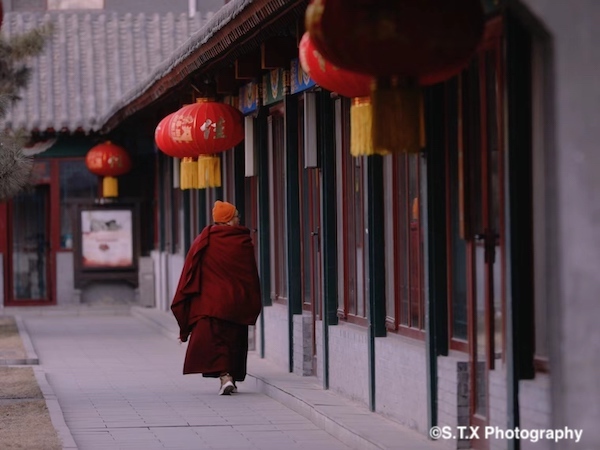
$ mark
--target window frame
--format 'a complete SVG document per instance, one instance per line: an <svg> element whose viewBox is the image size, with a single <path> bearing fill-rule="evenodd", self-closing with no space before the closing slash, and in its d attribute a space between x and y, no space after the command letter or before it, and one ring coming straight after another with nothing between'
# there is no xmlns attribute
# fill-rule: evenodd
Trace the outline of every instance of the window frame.
<svg viewBox="0 0 600 450"><path fill-rule="evenodd" d="M398 153L386 156L389 160L384 169L385 196L386 205L392 209L386 218L385 225L385 237L393 241L386 243L386 296L392 295L393 299L386 299L386 330L411 338L421 340L425 340L425 314L424 271L425 257L424 253L422 219L420 214L421 194L421 158L419 154ZM417 327L412 324L413 306L416 302L417 310ZM414 186L416 197L411 198L411 175L413 171ZM416 234L418 247L415 254L413 234ZM403 302L407 302L406 318L403 312ZM389 305L393 304L393 316L387 309ZM414 158L416 165L412 164L410 158ZM418 286L414 286L415 276ZM404 229L401 224L407 224Z"/></svg>
<svg viewBox="0 0 600 450"><path fill-rule="evenodd" d="M283 103L270 108L267 123L268 134L267 138L269 173L269 196L271 200L269 204L270 238L270 251L271 277L270 296L273 303L288 304L288 277L286 213L287 209L286 186L285 119Z"/></svg>
<svg viewBox="0 0 600 450"><path fill-rule="evenodd" d="M341 231L338 235L338 303L337 314L339 319L351 323L363 326L368 326L368 307L366 269L368 265L368 255L366 251L365 220L365 196L367 172L364 157L355 158L350 155L350 103L349 99L338 97L335 103L335 122L337 171L338 227ZM358 271L361 258L357 257L357 242L362 244L363 253L362 260L362 272ZM361 300L364 317L357 314ZM354 192L360 193L356 199ZM354 295L349 294L353 289ZM362 280L358 279L362 273Z"/></svg>

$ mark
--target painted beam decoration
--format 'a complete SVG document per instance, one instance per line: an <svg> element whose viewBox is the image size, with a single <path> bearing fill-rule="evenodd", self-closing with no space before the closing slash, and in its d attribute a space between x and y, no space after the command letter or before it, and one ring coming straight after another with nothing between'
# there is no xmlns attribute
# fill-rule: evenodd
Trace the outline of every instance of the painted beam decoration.
<svg viewBox="0 0 600 450"><path fill-rule="evenodd" d="M239 108L241 112L245 115L255 112L258 108L259 104L259 84L253 81L244 85L240 88L239 97Z"/></svg>
<svg viewBox="0 0 600 450"><path fill-rule="evenodd" d="M283 100L284 96L287 92L288 83L286 81L288 74L285 70L280 68L269 71L267 74L263 75L263 105L269 105Z"/></svg>
<svg viewBox="0 0 600 450"><path fill-rule="evenodd" d="M315 81L311 78L309 74L303 70L300 60L297 58L291 61L290 72L290 88L291 94L301 92L315 86Z"/></svg>

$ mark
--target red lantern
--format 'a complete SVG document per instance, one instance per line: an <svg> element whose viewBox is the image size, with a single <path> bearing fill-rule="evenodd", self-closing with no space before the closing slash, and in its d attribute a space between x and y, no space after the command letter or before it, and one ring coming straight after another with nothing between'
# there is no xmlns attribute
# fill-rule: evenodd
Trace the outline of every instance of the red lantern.
<svg viewBox="0 0 600 450"><path fill-rule="evenodd" d="M162 119L157 126L155 130L155 142L157 146L161 151L169 156L180 158L187 156L192 156L192 154L188 155L179 148L176 142L173 141L169 133L170 122L174 113L171 113Z"/></svg>
<svg viewBox="0 0 600 450"><path fill-rule="evenodd" d="M375 88L371 96L374 111L373 122L373 141L376 148L414 152L420 150L419 113L421 101L418 85L436 83L456 74L467 65L483 33L484 18L480 0L462 0L458 2L443 0L312 0L306 12L306 27L316 47L324 57L341 68L366 74L376 77Z"/></svg>
<svg viewBox="0 0 600 450"><path fill-rule="evenodd" d="M181 146L171 138L170 131L171 120L175 113L171 113L160 121L155 130L155 141L159 149L169 156L182 159L180 167L180 173L179 188L184 189L199 188L198 178L197 161L195 158L198 152L190 146L184 147Z"/></svg>
<svg viewBox="0 0 600 450"><path fill-rule="evenodd" d="M244 139L243 118L241 113L230 105L209 101L205 99L198 99L197 103L184 106L179 110L172 114L168 122L166 117L159 125L155 133L156 142L165 153L183 158L180 173L180 189L194 188L217 187L221 185L221 177L220 158L214 154L230 149L240 143ZM193 160L198 156L198 161ZM162 130L163 125L166 131Z"/></svg>
<svg viewBox="0 0 600 450"><path fill-rule="evenodd" d="M458 2L450 2L446 0L313 0L307 9L306 24L316 47L331 62L346 69L378 76L403 76L416 78L447 70L469 60L482 36L484 24L484 18L480 0L462 0Z"/></svg>
<svg viewBox="0 0 600 450"><path fill-rule="evenodd" d="M372 77L364 74L354 72L339 68L324 58L320 52L315 47L309 33L304 33L299 45L299 57L302 68L316 83L325 88L347 97L360 97L369 96L373 79Z"/></svg>
<svg viewBox="0 0 600 450"><path fill-rule="evenodd" d="M118 197L118 186L116 177L124 174L130 171L132 163L128 153L125 149L108 141L95 146L89 150L86 156L86 165L91 172L97 175L104 177L103 182L103 197Z"/></svg>
<svg viewBox="0 0 600 450"><path fill-rule="evenodd" d="M203 154L213 154L227 150L239 144L244 139L243 116L239 111L231 106L223 103L211 102L200 98L197 103L185 106L173 114L170 124L169 131L170 136L180 149L190 149L198 155Z"/></svg>
<svg viewBox="0 0 600 450"><path fill-rule="evenodd" d="M308 33L304 33L299 45L299 58L303 69L316 83L325 88L345 96L354 98L351 108L351 128L350 151L353 156L370 155L376 153L384 154L388 152L375 151L371 140L372 110L369 98L373 77L339 68L325 59L315 47Z"/></svg>

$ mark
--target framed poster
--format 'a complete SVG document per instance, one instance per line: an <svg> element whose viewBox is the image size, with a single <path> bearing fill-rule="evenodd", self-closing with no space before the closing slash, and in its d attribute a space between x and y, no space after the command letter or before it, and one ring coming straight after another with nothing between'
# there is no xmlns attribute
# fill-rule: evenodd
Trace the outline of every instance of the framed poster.
<svg viewBox="0 0 600 450"><path fill-rule="evenodd" d="M134 266L133 223L133 215L131 210L121 209L83 209L80 214L81 226L81 263L82 269L108 269L130 268Z"/></svg>
<svg viewBox="0 0 600 450"><path fill-rule="evenodd" d="M123 281L137 287L138 281L138 262L140 251L138 204L79 204L74 219L74 279L75 287L80 289L90 282L102 282Z"/></svg>

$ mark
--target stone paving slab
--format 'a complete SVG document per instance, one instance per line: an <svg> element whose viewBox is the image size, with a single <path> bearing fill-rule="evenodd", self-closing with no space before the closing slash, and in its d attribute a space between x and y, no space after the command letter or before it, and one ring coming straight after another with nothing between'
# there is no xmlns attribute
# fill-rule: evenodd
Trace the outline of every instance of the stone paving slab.
<svg viewBox="0 0 600 450"><path fill-rule="evenodd" d="M445 448L443 441L431 441L421 434L369 410L366 406L353 402L330 390L324 390L320 382L314 377L302 377L283 371L267 360L259 358L255 352L249 353L247 384L253 382L253 389L265 394L305 417L319 429L332 435L351 448L360 449L403 450L437 450ZM176 322L170 313L152 309L133 307L132 314L153 325L169 339L176 339L178 335ZM297 424L290 424L292 430ZM286 425L280 421L281 427ZM277 419L285 421L284 417Z"/></svg>
<svg viewBox="0 0 600 450"><path fill-rule="evenodd" d="M180 375L186 346L178 343L176 323L170 313L150 308L132 307L128 312L123 308L45 308L23 308L20 312L27 319L19 322L30 344L30 356L37 358L38 346L42 351L36 373L46 384L45 391L50 399L52 420L67 449L140 449L167 448L188 450L217 448L300 449L391 449L428 450L448 448L361 406L331 391L325 391L315 377L300 377L283 371L251 352L249 356L249 377L240 386L240 394L230 397L215 396L215 380ZM33 339L29 340L28 326L34 326Z"/></svg>
<svg viewBox="0 0 600 450"><path fill-rule="evenodd" d="M254 382L239 383L240 393L230 396L217 396L218 381L195 375L183 376L181 372L185 347L137 318L130 316L95 314L71 315L66 314L24 315L24 321L43 370L62 411L64 421L77 448L82 450L93 449L235 449L345 449L349 447L318 427L308 419L257 390ZM75 448L72 444L66 443L65 448Z"/></svg>

